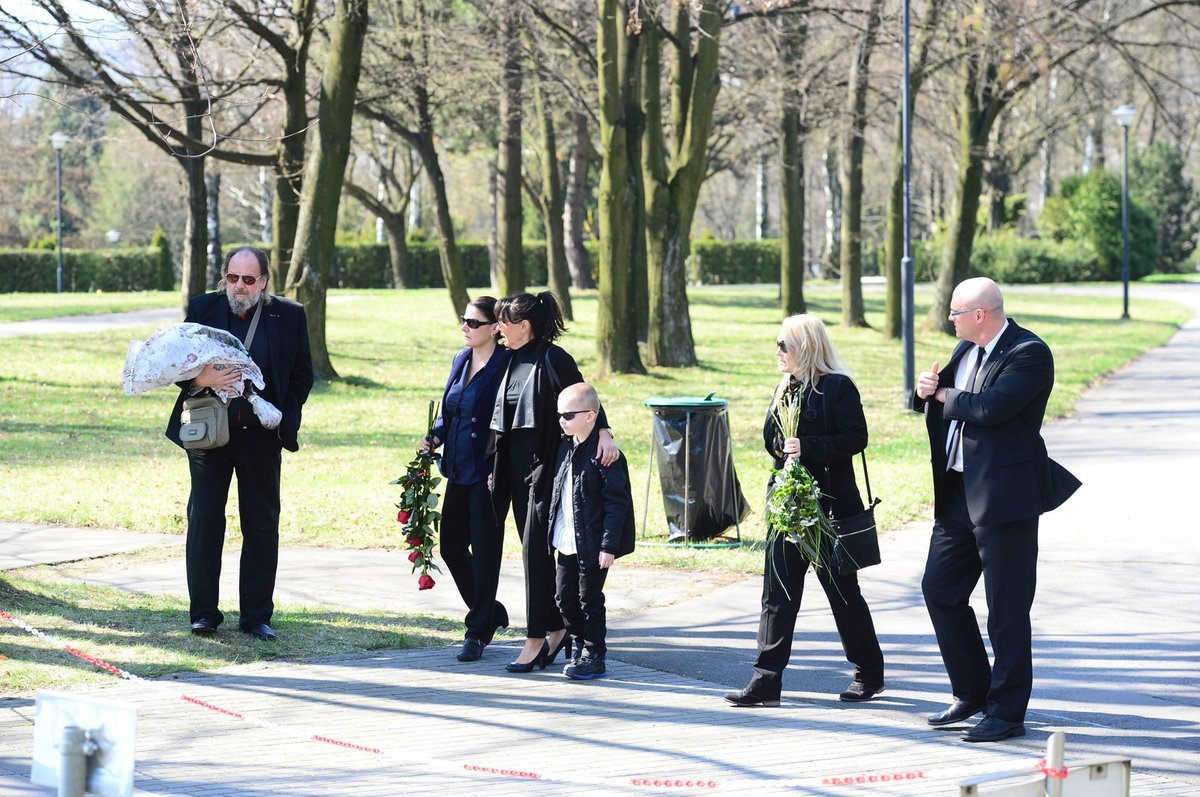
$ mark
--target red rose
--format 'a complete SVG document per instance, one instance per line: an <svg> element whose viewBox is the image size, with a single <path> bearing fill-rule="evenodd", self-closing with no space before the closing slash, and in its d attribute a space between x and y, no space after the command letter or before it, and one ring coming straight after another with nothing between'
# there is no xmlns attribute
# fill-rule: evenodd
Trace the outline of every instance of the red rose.
<svg viewBox="0 0 1200 797"><path fill-rule="evenodd" d="M435 586L435 582L433 578L427 574L423 574L418 581L419 590L425 590L433 588Z"/></svg>
<svg viewBox="0 0 1200 797"><path fill-rule="evenodd" d="M410 511L402 509L397 513L397 521L402 524L406 524L409 520L411 516Z"/></svg>
<svg viewBox="0 0 1200 797"><path fill-rule="evenodd" d="M408 558L410 562L416 563L421 557L421 552L419 549L411 551Z"/></svg>
<svg viewBox="0 0 1200 797"><path fill-rule="evenodd" d="M405 541L407 545L414 548L422 546L422 540L417 536L408 536Z"/></svg>

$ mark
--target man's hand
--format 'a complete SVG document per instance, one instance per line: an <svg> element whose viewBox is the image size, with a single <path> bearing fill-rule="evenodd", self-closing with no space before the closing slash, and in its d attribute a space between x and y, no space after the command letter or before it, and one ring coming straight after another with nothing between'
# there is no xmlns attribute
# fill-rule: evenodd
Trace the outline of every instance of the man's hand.
<svg viewBox="0 0 1200 797"><path fill-rule="evenodd" d="M242 376L238 368L219 366L209 363L192 381L192 386L196 388L231 389L242 380Z"/></svg>
<svg viewBox="0 0 1200 797"><path fill-rule="evenodd" d="M916 389L917 396L923 400L927 399L938 391L939 375L939 367L937 362L934 362L930 370L922 373L918 377Z"/></svg>
<svg viewBox="0 0 1200 797"><path fill-rule="evenodd" d="M597 460L604 466L610 466L619 458L620 450L610 434L605 431L601 431L599 438L597 449Z"/></svg>
<svg viewBox="0 0 1200 797"><path fill-rule="evenodd" d="M608 569L615 562L615 556L611 553L601 551L599 554L598 562L600 569Z"/></svg>

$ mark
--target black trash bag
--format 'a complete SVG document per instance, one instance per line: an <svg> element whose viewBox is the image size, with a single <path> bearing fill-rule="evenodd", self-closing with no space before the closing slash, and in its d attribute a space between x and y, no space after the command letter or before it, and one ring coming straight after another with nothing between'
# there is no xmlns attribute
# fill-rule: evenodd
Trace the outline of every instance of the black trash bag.
<svg viewBox="0 0 1200 797"><path fill-rule="evenodd" d="M653 413L653 443L658 461L664 508L669 529L668 541L702 542L716 537L746 517L749 508L741 489L731 457L731 439L726 404L723 400L697 399L695 404L684 404L681 400L662 399L663 405L646 401ZM688 441L687 452L684 445L685 435Z"/></svg>

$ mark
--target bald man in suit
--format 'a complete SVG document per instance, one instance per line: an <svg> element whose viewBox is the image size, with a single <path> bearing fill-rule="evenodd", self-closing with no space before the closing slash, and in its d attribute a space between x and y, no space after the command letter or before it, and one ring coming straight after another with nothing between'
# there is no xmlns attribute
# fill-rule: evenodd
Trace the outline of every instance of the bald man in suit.
<svg viewBox="0 0 1200 797"><path fill-rule="evenodd" d="M918 377L913 409L924 413L930 441L935 501L934 522L922 588L955 699L946 710L930 716L927 723L936 727L959 724L983 711L985 716L962 736L968 742L991 742L1024 735L1024 720L1032 688L1031 611L1036 585L1039 516L1063 503L1079 487L1079 481L1048 457L1040 429L1054 381L1053 355L1043 340L1005 316L1002 292L991 279L973 278L958 285L952 294L950 316L960 341L943 371L936 365ZM995 657L991 664L969 598L982 574L988 609L988 635Z"/></svg>

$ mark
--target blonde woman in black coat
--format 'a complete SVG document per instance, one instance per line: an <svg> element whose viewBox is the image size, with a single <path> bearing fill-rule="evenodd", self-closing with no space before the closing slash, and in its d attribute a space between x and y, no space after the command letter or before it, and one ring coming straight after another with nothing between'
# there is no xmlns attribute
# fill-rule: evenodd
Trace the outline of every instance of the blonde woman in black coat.
<svg viewBox="0 0 1200 797"><path fill-rule="evenodd" d="M822 507L835 518L848 517L865 509L855 481L852 459L867 447L868 433L859 393L820 321L815 315L798 314L784 320L777 343L778 368L784 374L769 408L764 426L764 442L777 470L796 458L810 471L824 495ZM747 687L724 698L737 707L779 705L783 672L788 663L808 565L796 545L775 534L767 554L760 621L754 674ZM839 696L842 701L857 702L870 700L884 689L884 661L867 604L860 591L856 572L841 574L821 566L815 574L828 599L847 660L855 666L854 682ZM798 429L780 430L774 411L780 401L802 402Z"/></svg>

